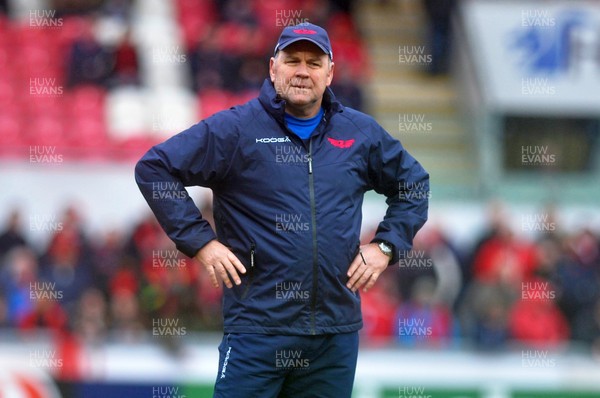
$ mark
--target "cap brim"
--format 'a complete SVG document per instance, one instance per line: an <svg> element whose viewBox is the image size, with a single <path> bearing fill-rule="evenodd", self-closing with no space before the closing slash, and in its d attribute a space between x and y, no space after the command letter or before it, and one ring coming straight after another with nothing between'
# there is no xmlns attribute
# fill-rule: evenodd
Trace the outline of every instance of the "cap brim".
<svg viewBox="0 0 600 398"><path fill-rule="evenodd" d="M332 58L332 53L330 52L326 49L320 44L314 40L304 37L299 37L290 40L282 44L275 48L275 53L286 48L288 46L296 42L301 41L308 41L314 44L318 47L326 54L331 58Z"/></svg>

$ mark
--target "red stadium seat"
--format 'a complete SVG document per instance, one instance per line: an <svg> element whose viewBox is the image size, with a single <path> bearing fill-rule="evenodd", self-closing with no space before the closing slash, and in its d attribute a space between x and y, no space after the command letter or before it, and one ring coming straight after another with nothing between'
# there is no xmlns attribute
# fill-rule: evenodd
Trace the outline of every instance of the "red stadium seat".
<svg viewBox="0 0 600 398"><path fill-rule="evenodd" d="M0 40L0 69L1 67L3 71L7 68L12 68L12 62L11 58L12 54L9 49L8 46L4 45Z"/></svg>
<svg viewBox="0 0 600 398"><path fill-rule="evenodd" d="M280 31L284 26L278 26L278 21L278 15L282 16L283 11L288 12L292 12L292 10L301 10L301 18L307 18L307 15L302 15L303 8L298 0L257 0L253 2L254 12L258 19L261 26L267 31L272 33ZM279 24L282 24L288 21L282 19L279 20Z"/></svg>
<svg viewBox="0 0 600 398"><path fill-rule="evenodd" d="M91 117L85 114L82 114L70 123L67 128L66 139L68 146L75 157L83 157L87 159L105 159L110 149L110 143L106 131L104 120L95 117Z"/></svg>
<svg viewBox="0 0 600 398"><path fill-rule="evenodd" d="M0 110L0 153L4 155L13 152L25 144L24 138L22 133L21 122L18 116L14 113L3 110Z"/></svg>
<svg viewBox="0 0 600 398"><path fill-rule="evenodd" d="M62 95L53 96L44 94L37 95L35 90L39 89L39 87L32 85L29 90L33 90L26 95L27 100L25 110L28 116L29 117L34 119L41 118L52 118L62 120L64 116L65 107L64 106L64 99ZM54 91L54 87L49 87L49 89ZM42 91L45 87L40 87Z"/></svg>
<svg viewBox="0 0 600 398"><path fill-rule="evenodd" d="M28 145L39 146L55 146L66 147L63 124L61 122L59 118L46 116L42 116L36 118L27 125L25 137Z"/></svg>
<svg viewBox="0 0 600 398"><path fill-rule="evenodd" d="M75 87L72 91L67 93L66 101L67 111L68 115L72 115L75 117L80 114L93 115L96 117L103 117L106 92L104 88L96 86L85 85Z"/></svg>
<svg viewBox="0 0 600 398"><path fill-rule="evenodd" d="M33 44L44 45L50 40L49 36L51 36L53 32L56 32L56 29L52 29L45 27L34 27L30 26L30 22L28 18L27 20L16 22L13 23L13 30L17 39L19 45L27 45L33 43Z"/></svg>
<svg viewBox="0 0 600 398"><path fill-rule="evenodd" d="M3 108L8 105L14 102L15 98L18 94L16 89L16 85L9 82L3 79L0 82L0 108Z"/></svg>

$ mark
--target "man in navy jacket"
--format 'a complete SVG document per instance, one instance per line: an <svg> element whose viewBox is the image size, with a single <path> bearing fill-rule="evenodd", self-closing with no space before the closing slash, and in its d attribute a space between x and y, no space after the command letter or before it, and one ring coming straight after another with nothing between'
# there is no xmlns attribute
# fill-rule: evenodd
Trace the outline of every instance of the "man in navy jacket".
<svg viewBox="0 0 600 398"><path fill-rule="evenodd" d="M160 223L180 251L199 260L217 288L220 280L227 286L223 294L224 336L221 344L219 369L215 386L215 397L351 397L358 350L358 331L362 326L359 289L368 290L388 266L398 261L398 256L411 248L413 237L428 218L429 176L419 163L371 117L341 105L329 89L334 73L333 55L326 30L307 23L283 29L270 62L270 79L265 80L258 98L214 115L149 150L136 166L136 182ZM359 243L363 195L371 189L387 197L388 210L371 243L361 247ZM212 189L216 235L188 195L184 186L205 186Z"/></svg>

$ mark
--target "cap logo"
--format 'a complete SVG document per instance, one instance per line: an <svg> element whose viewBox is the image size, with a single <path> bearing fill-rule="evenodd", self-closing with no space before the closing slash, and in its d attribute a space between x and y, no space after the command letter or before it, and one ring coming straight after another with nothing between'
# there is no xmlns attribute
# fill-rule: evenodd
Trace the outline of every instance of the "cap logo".
<svg viewBox="0 0 600 398"><path fill-rule="evenodd" d="M296 29L292 32L299 34L306 34L310 35L318 33L314 30L308 29Z"/></svg>

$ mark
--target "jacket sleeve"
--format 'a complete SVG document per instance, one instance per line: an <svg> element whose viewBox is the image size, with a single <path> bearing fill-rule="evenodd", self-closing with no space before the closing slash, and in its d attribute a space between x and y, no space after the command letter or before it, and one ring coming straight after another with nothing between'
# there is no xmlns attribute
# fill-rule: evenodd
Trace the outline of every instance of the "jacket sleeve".
<svg viewBox="0 0 600 398"><path fill-rule="evenodd" d="M218 127L219 133L215 133L209 125L214 116L172 137L166 141L151 148L137 163L135 169L135 179L142 194L162 227L178 249L187 256L192 257L205 245L217 237L207 221L202 216L199 210L187 193L186 186L198 185L213 188L225 178L231 163L231 159L235 159L235 154L239 141L233 128Z"/></svg>
<svg viewBox="0 0 600 398"><path fill-rule="evenodd" d="M386 196L387 210L383 221L379 224L373 241L386 241L394 245L394 252L390 265L398 262L400 253L405 253L412 248L413 238L426 221L428 216L428 205L430 194L429 175L419 163L403 147L399 141L388 134L384 129L377 125L373 135L374 141L370 149L368 170L370 183L375 191Z"/></svg>

